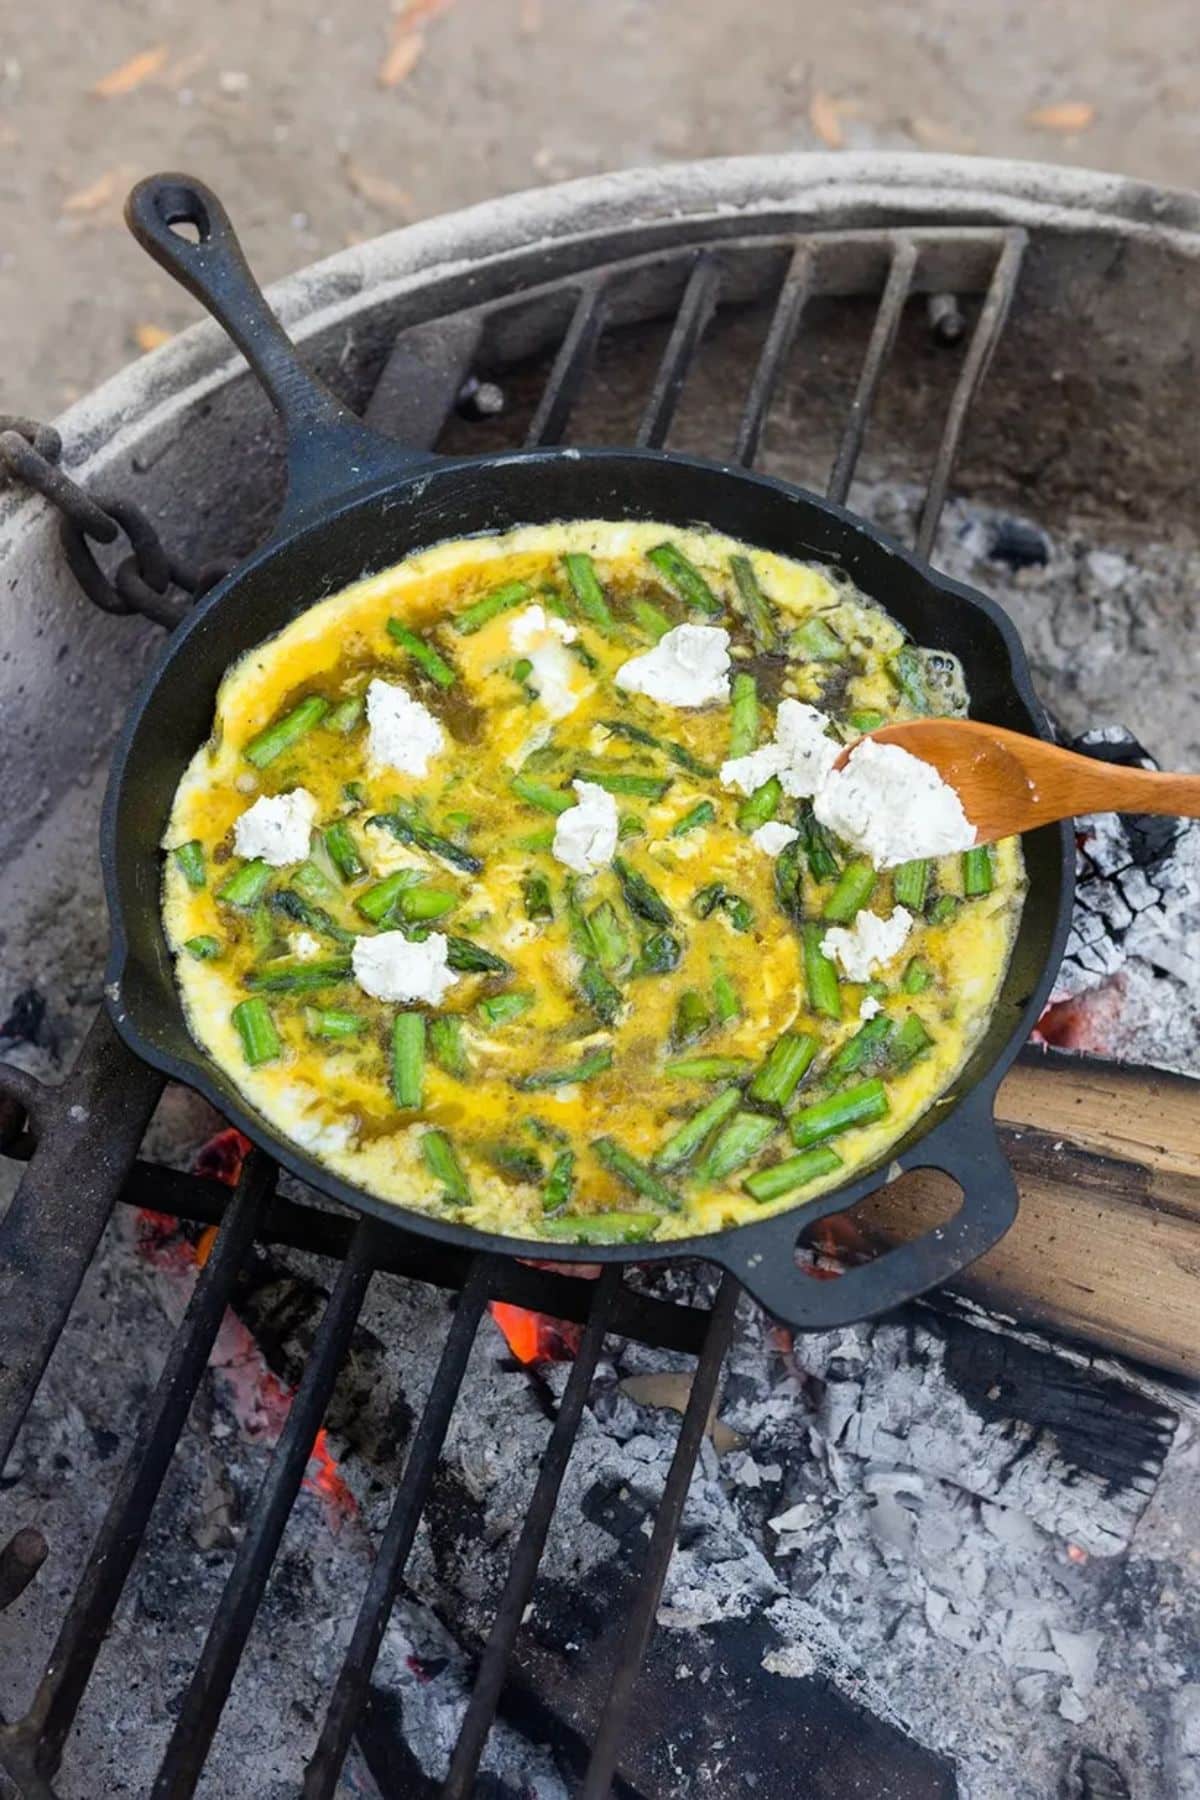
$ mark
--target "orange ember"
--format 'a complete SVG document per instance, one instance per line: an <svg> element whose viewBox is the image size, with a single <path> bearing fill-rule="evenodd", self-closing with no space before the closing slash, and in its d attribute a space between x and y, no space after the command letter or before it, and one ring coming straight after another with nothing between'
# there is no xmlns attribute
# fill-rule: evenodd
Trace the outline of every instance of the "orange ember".
<svg viewBox="0 0 1200 1800"><path fill-rule="evenodd" d="M516 1359L526 1366L539 1362L572 1360L577 1353L581 1329L574 1323L558 1320L541 1313L503 1302L489 1302L489 1310Z"/></svg>
<svg viewBox="0 0 1200 1800"><path fill-rule="evenodd" d="M235 1128L227 1127L216 1134L201 1147L194 1160L193 1168L197 1175L218 1181L234 1187L240 1177L243 1164L252 1147L250 1140Z"/></svg>
<svg viewBox="0 0 1200 1800"><path fill-rule="evenodd" d="M318 1431L309 1459L309 1472L305 1476L303 1485L318 1496L325 1505L332 1522L348 1519L358 1514L358 1506L353 1493L341 1476L338 1464L329 1448L327 1432L323 1426Z"/></svg>

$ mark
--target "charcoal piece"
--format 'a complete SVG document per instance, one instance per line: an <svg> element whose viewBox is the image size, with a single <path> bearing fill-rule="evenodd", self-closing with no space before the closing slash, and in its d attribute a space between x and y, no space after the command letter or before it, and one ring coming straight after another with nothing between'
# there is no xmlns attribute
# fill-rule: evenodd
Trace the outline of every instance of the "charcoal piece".
<svg viewBox="0 0 1200 1800"><path fill-rule="evenodd" d="M1002 518L994 527L987 551L988 560L1001 563L1014 571L1030 567L1045 567L1049 559L1049 546L1041 530L1027 522L1011 518Z"/></svg>

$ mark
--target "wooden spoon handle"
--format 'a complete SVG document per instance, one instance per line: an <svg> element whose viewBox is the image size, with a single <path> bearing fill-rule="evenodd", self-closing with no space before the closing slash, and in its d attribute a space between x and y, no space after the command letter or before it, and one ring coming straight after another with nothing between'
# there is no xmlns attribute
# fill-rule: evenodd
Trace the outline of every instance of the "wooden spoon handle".
<svg viewBox="0 0 1200 1800"><path fill-rule="evenodd" d="M1045 778L1039 781L1038 812L1048 820L1085 812L1110 812L1172 815L1182 817L1200 817L1200 775L1151 771L1108 765L1086 756L1064 752L1062 772L1062 805L1058 811L1053 771L1047 770Z"/></svg>

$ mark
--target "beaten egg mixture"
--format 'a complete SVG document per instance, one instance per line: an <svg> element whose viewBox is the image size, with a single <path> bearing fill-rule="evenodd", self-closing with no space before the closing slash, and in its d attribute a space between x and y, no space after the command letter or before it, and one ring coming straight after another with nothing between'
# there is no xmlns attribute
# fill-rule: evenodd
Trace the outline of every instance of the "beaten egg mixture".
<svg viewBox="0 0 1200 1800"><path fill-rule="evenodd" d="M966 705L951 659L915 649L887 613L837 575L709 533L590 521L441 544L316 605L230 668L219 693L213 730L181 780L164 843L164 918L191 1032L266 1122L351 1183L398 1204L508 1235L583 1243L677 1237L729 1227L808 1199L880 1160L947 1087L984 1027L1005 971L1024 889L1018 842L878 873L822 830L797 782L773 777L747 796L721 767L769 742L790 701L815 709L835 746L889 721ZM441 969L432 998L371 993L362 936L388 931L371 968L391 952ZM684 704L688 673L617 682L623 666L678 643L682 625L702 626L705 668ZM239 819L265 797L290 795L292 844L238 856ZM607 815L615 845L587 827Z"/></svg>

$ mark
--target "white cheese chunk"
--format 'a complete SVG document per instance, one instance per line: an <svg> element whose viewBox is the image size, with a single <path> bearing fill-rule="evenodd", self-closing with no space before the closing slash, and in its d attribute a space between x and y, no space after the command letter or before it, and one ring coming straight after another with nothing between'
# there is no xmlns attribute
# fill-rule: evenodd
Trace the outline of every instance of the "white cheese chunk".
<svg viewBox="0 0 1200 1800"><path fill-rule="evenodd" d="M261 797L239 816L234 825L234 847L237 855L248 860L260 859L273 867L282 867L305 860L308 856L311 833L318 814L318 804L313 795L302 787L281 794Z"/></svg>
<svg viewBox="0 0 1200 1800"><path fill-rule="evenodd" d="M816 793L826 779L840 751L840 745L825 734L830 722L828 716L808 704L785 698L778 704L773 741L743 757L727 760L720 769L722 784L749 795L773 776L777 776L785 793L794 798L808 797Z"/></svg>
<svg viewBox="0 0 1200 1800"><path fill-rule="evenodd" d="M357 937L352 952L352 965L355 978L366 993L386 1002L420 1001L433 1005L440 1003L446 991L459 978L448 966L447 939L443 933L432 932L422 941L412 941L399 931L386 931L376 934Z"/></svg>
<svg viewBox="0 0 1200 1800"><path fill-rule="evenodd" d="M566 717L576 709L588 685L581 668L562 647L576 641L578 634L575 627L536 604L526 608L513 619L509 628L509 641L515 653L528 659L533 666L529 683L536 691L539 703L551 719L558 720Z"/></svg>
<svg viewBox="0 0 1200 1800"><path fill-rule="evenodd" d="M858 1016L861 1021L868 1022L882 1011L881 1002L873 995L866 995L861 1002Z"/></svg>
<svg viewBox="0 0 1200 1800"><path fill-rule="evenodd" d="M425 776L430 761L445 748L445 736L441 724L425 706L412 698L403 686L376 678L368 685L366 706L369 729L368 745L371 761L376 766L419 777Z"/></svg>
<svg viewBox="0 0 1200 1800"><path fill-rule="evenodd" d="M976 834L966 816L957 792L928 764L897 745L881 744L867 738L852 750L843 769L833 772L815 797L814 812L822 824L871 860L876 868L889 868L912 859L949 855L973 846Z"/></svg>
<svg viewBox="0 0 1200 1800"><path fill-rule="evenodd" d="M696 708L729 698L729 632L717 627L683 624L669 629L651 650L624 663L614 676L615 684L625 692L643 694L648 697L680 708Z"/></svg>
<svg viewBox="0 0 1200 1800"><path fill-rule="evenodd" d="M778 821L768 821L750 833L751 841L768 856L773 858L777 857L792 843L798 839L799 833L796 829Z"/></svg>
<svg viewBox="0 0 1200 1800"><path fill-rule="evenodd" d="M558 816L554 831L553 854L557 860L578 873L584 874L610 865L617 845L619 823L617 803L613 795L596 784L576 779L572 785L579 798L577 804Z"/></svg>
<svg viewBox="0 0 1200 1800"><path fill-rule="evenodd" d="M311 933L302 930L290 935L290 946L292 954L301 960L312 960L323 956L324 947L319 939Z"/></svg>
<svg viewBox="0 0 1200 1800"><path fill-rule="evenodd" d="M906 941L914 923L913 915L903 906L897 906L887 919L864 908L857 916L851 928L833 927L821 939L823 953L837 962L848 979L858 982L867 982L875 971L894 960Z"/></svg>

